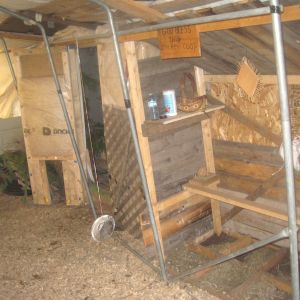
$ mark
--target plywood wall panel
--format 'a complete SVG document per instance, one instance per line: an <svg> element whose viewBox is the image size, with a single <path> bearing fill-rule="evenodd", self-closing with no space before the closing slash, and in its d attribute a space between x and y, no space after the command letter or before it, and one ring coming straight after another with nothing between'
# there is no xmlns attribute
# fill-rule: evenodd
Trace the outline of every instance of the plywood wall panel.
<svg viewBox="0 0 300 300"><path fill-rule="evenodd" d="M23 79L19 80L19 92L21 104L23 128L25 137L27 141L27 152L32 158L41 159L70 159L74 158L72 146L68 134L67 128L59 102L54 83L52 77L43 77L45 78Z"/></svg>
<svg viewBox="0 0 300 300"><path fill-rule="evenodd" d="M272 85L263 86L258 96L250 100L245 96L243 94L234 83L212 83L210 87L212 95L227 105L236 109L249 118L254 120L263 127L268 128L275 134L281 135L281 130L279 108L279 103L277 95L278 91L276 86ZM275 145L270 141L263 137L258 133L252 130L221 111L215 113L212 119L212 127L214 138L222 140L237 142L258 144L259 145Z"/></svg>

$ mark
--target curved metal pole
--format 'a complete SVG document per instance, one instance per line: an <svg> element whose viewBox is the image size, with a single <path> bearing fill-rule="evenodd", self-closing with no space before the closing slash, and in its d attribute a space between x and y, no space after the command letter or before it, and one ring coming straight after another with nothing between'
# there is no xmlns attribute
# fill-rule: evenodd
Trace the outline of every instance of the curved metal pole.
<svg viewBox="0 0 300 300"><path fill-rule="evenodd" d="M209 16L205 16L187 19L182 20L168 21L159 24L151 25L140 26L135 28L122 30L117 32L118 36L126 35L156 30L175 27L180 26L193 25L221 21L237 19L254 16L261 16L270 14L270 7L262 7L260 8L248 9L240 11L230 12ZM77 38L78 41L82 41L91 39L106 38L112 36L108 33L99 33L95 34L90 34L82 36ZM74 41L74 39L67 38L53 43L56 44L65 43Z"/></svg>
<svg viewBox="0 0 300 300"><path fill-rule="evenodd" d="M15 73L11 59L9 53L6 42L4 38L0 38L2 44L6 57L9 67L14 83L16 90L18 90L17 81Z"/></svg>
<svg viewBox="0 0 300 300"><path fill-rule="evenodd" d="M92 2L100 6L106 11L112 33L114 47L118 68L121 82L125 105L127 112L135 150L140 172L143 188L145 196L151 224L156 248L159 259L161 271L162 276L165 281L167 280L167 275L165 263L163 254L162 247L159 237L157 225L155 219L148 186L140 149L131 106L128 88L127 88L122 59L119 45L114 24L112 14L109 8L106 4L101 1L97 0L89 0Z"/></svg>
<svg viewBox="0 0 300 300"><path fill-rule="evenodd" d="M270 0L272 15L272 20L274 44L275 55L276 59L277 75L279 89L280 103L281 119L283 140L284 152L284 157L286 176L287 195L288 203L288 217L289 231L290 253L290 261L292 282L293 298L295 300L299 300L299 274L298 251L297 225L296 221L297 219L296 215L295 188L293 164L293 158L291 129L289 112L289 108L287 86L286 73L281 25L280 16L281 11L278 0Z"/></svg>
<svg viewBox="0 0 300 300"><path fill-rule="evenodd" d="M88 184L83 164L81 158L80 153L71 123L70 119L62 92L61 87L57 74L52 55L51 51L46 32L43 26L39 23L31 19L18 14L17 13L6 8L0 5L0 11L6 14L10 15L19 19L23 21L27 24L37 26L40 30L42 34L45 46L50 64L51 69L57 92L66 123L71 141L75 154L79 167L82 179L88 198L89 203L91 207L94 219L97 219L97 213L94 205L93 200Z"/></svg>
<svg viewBox="0 0 300 300"><path fill-rule="evenodd" d="M237 257L248 253L252 251L263 247L267 245L278 241L289 237L289 229L287 228L282 229L279 233L260 241L254 243L248 246L238 250L225 256L215 259L204 264L196 267L181 274L170 278L170 280L175 281L183 278L190 275L225 262Z"/></svg>

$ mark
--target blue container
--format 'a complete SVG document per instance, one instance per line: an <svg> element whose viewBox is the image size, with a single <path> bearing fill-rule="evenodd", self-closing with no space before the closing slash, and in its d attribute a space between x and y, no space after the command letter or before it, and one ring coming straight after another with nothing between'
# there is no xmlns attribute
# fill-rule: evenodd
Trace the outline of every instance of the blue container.
<svg viewBox="0 0 300 300"><path fill-rule="evenodd" d="M163 100L165 112L165 116L169 117L178 115L177 114L177 108L176 101L175 90L165 90L167 91L163 91Z"/></svg>

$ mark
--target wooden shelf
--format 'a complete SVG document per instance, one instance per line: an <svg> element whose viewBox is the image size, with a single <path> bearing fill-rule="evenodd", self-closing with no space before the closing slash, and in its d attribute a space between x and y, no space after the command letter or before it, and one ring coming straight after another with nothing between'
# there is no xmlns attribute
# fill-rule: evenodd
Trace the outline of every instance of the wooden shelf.
<svg viewBox="0 0 300 300"><path fill-rule="evenodd" d="M224 105L209 105L206 109L205 111L198 111L189 113L181 112L180 110L176 116L158 120L154 120L146 121L152 124L162 124L164 125L190 118L201 115L221 109L222 109L226 106Z"/></svg>
<svg viewBox="0 0 300 300"><path fill-rule="evenodd" d="M209 116L208 114L218 110L222 109L226 106L222 104L209 104L205 111L200 111L189 113L182 112L178 112L176 116L163 119L155 120L146 120L142 126L143 136L148 137L159 135L184 127L189 126L200 121L208 118Z"/></svg>

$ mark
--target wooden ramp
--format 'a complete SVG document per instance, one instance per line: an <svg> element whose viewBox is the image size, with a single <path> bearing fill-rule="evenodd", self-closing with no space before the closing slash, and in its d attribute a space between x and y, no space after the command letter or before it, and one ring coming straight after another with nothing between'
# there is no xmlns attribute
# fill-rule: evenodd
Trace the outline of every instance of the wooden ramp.
<svg viewBox="0 0 300 300"><path fill-rule="evenodd" d="M263 204L264 203L253 202L240 197L235 196L232 192L219 189L213 189L206 187L200 185L196 183L188 183L185 187L188 191L202 196L207 197L220 202L225 203L245 209L261 214L279 219L279 220L288 221L288 217L287 214L279 209ZM300 219L297 219L297 224L300 225Z"/></svg>
<svg viewBox="0 0 300 300"><path fill-rule="evenodd" d="M259 239L263 239L277 233L284 228L288 226L287 222L288 220L286 203L284 203L268 199L261 198L257 198L254 200L247 200L248 195L220 188L212 188L205 186L193 181L188 182L184 187L186 191L206 197L220 203L219 220L224 231L237 232L250 235L255 238ZM236 208L240 208L240 211L229 220L226 216L231 215ZM288 247L288 240L284 240L275 244ZM298 217L297 224L300 225L300 220ZM214 214L212 218L216 218ZM217 220L213 220L215 224Z"/></svg>

